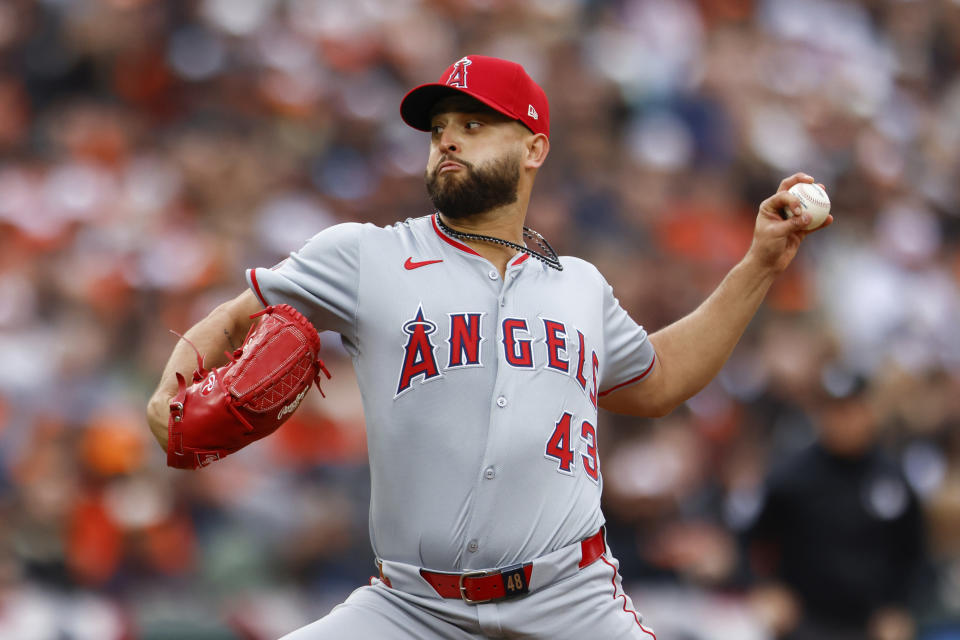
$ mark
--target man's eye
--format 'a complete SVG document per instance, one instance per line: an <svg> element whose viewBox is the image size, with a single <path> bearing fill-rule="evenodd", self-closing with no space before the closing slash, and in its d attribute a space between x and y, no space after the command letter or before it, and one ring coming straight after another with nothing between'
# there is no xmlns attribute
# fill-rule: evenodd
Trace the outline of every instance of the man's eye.
<svg viewBox="0 0 960 640"><path fill-rule="evenodd" d="M482 124L478 121L469 121L466 125L467 130L468 129L473 129L477 128Z"/></svg>
<svg viewBox="0 0 960 640"><path fill-rule="evenodd" d="M443 132L443 127L439 125L435 125L431 127L431 133L434 135L439 135Z"/></svg>

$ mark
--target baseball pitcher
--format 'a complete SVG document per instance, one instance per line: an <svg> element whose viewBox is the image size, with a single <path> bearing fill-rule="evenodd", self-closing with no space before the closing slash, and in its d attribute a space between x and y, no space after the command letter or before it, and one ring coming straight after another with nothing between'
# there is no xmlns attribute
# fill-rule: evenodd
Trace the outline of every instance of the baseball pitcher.
<svg viewBox="0 0 960 640"><path fill-rule="evenodd" d="M450 65L437 82L420 86L407 93L399 109L405 123L430 135L425 181L435 212L386 227L348 222L322 230L277 267L247 270L248 290L215 309L177 344L148 407L149 424L172 465L192 468L213 461L269 433L294 410L304 391L325 372L312 329L337 331L354 362L366 414L372 491L369 522L378 575L323 618L286 636L288 640L343 639L656 638L623 590L617 562L606 543L600 502L602 485L598 407L637 416L662 417L703 388L720 370L777 275L793 260L810 221L788 188L814 179L801 173L790 176L760 206L751 247L718 287L693 313L650 335L625 312L599 270L581 259L557 256L546 239L523 225L534 181L550 150L548 97L518 63L471 54ZM197 355L220 354L250 331L250 338L210 373L201 362L187 386ZM269 338L282 324L289 329L283 341ZM784 220L784 208L797 214Z"/></svg>

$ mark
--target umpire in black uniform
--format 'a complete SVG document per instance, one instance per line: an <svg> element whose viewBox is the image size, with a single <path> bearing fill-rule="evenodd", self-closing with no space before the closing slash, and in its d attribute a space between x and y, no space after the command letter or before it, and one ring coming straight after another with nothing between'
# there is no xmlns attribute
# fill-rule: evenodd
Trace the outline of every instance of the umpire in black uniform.
<svg viewBox="0 0 960 640"><path fill-rule="evenodd" d="M917 631L910 610L911 593L922 570L925 555L923 517L918 501L896 462L885 454L878 441L878 423L864 379L851 376L828 385L812 413L818 436L815 442L774 469L767 479L763 505L747 536L755 573L761 585L754 592L757 601L765 603L773 626L783 640L911 640Z"/></svg>

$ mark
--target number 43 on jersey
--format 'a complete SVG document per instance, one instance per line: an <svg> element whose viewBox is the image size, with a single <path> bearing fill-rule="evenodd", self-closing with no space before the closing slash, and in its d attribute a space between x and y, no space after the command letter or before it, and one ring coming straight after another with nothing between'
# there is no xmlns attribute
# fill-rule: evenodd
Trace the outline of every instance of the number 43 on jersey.
<svg viewBox="0 0 960 640"><path fill-rule="evenodd" d="M557 461L559 472L571 475L575 473L576 459L576 442L582 440L585 444L585 453L580 455L584 471L594 482L598 482L599 472L599 466L596 441L596 429L589 421L585 420L580 424L577 435L572 432L573 424L573 416L568 412L564 412L555 427L546 444L545 451L545 457Z"/></svg>

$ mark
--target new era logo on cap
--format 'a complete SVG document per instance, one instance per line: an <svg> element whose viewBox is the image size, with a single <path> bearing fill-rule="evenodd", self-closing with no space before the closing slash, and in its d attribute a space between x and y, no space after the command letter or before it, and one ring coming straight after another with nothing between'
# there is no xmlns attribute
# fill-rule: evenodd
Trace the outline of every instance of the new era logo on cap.
<svg viewBox="0 0 960 640"><path fill-rule="evenodd" d="M430 131L430 110L434 104L443 98L456 93L466 94L507 116L522 123L533 132L549 135L549 107L546 95L518 63L493 57L469 55L457 60L441 76L438 82L421 85L408 92L401 103L401 116L406 123L420 131Z"/></svg>

